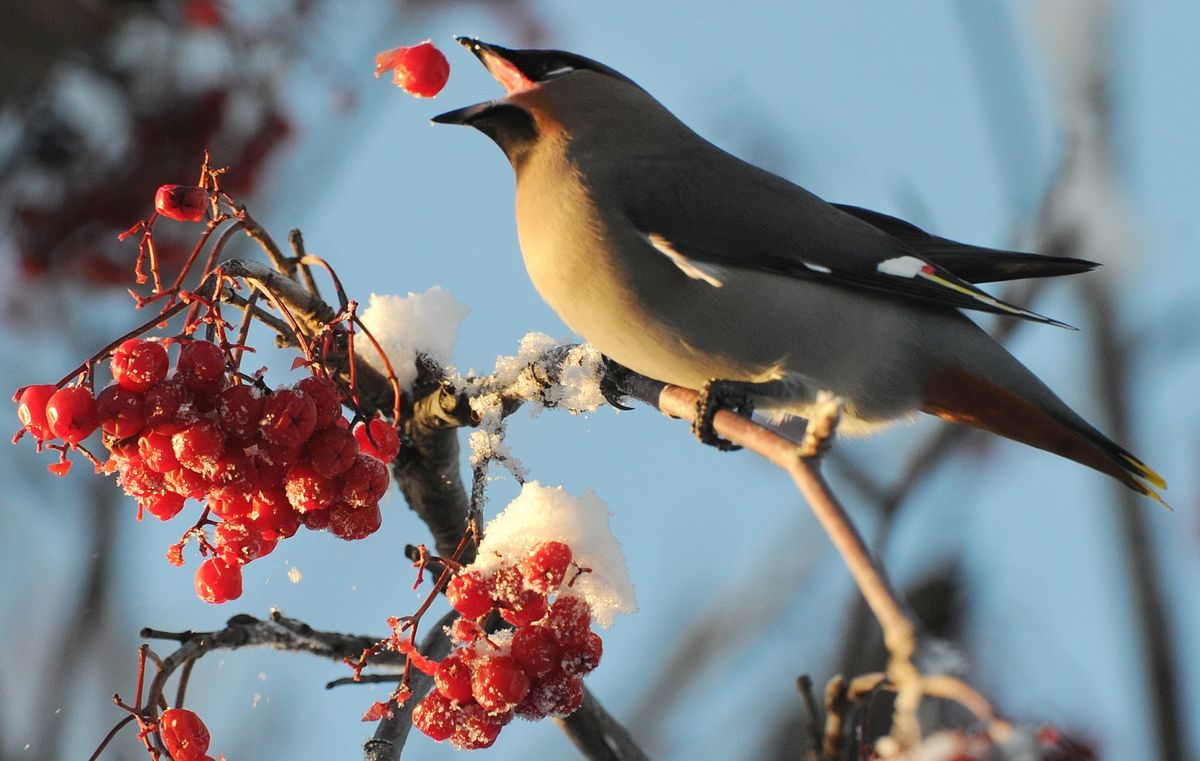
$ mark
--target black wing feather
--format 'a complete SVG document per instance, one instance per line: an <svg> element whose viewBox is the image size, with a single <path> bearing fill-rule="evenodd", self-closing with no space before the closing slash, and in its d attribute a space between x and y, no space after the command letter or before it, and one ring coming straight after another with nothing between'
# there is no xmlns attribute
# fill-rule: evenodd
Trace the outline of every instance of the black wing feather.
<svg viewBox="0 0 1200 761"><path fill-rule="evenodd" d="M900 240L911 248L920 256L971 283L996 282L1019 279L1061 276L1090 271L1101 265L1095 262L1069 257L1049 256L970 245L933 235L904 220L857 206L842 204L831 204L837 208Z"/></svg>

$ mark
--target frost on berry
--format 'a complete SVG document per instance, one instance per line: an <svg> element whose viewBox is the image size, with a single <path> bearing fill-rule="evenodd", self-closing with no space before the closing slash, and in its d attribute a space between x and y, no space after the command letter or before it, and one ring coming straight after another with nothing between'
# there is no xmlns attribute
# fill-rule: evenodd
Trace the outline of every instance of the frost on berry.
<svg viewBox="0 0 1200 761"><path fill-rule="evenodd" d="M332 478L343 474L354 464L359 451L358 443L353 435L349 431L335 427L328 427L316 431L308 441L307 452L310 463L317 472L324 476Z"/></svg>
<svg viewBox="0 0 1200 761"><path fill-rule="evenodd" d="M576 711L582 705L584 697L584 688L582 678L577 675L569 674L561 670L556 670L535 683L515 710L517 715L532 720L537 720L548 716L565 717Z"/></svg>
<svg viewBox="0 0 1200 761"><path fill-rule="evenodd" d="M387 467L379 460L369 455L359 453L355 458L350 468L342 475L343 487L340 498L350 504L359 506L376 503L385 495L390 483Z"/></svg>
<svg viewBox="0 0 1200 761"><path fill-rule="evenodd" d="M580 675L584 675L594 670L600 663L603 651L603 643L601 637L593 631L588 631L580 638L566 642L563 647L562 667L565 672Z"/></svg>
<svg viewBox="0 0 1200 761"><path fill-rule="evenodd" d="M442 741L450 738L458 724L459 710L451 701L434 690L415 706L412 715L413 726L436 741Z"/></svg>
<svg viewBox="0 0 1200 761"><path fill-rule="evenodd" d="M95 401L89 389L77 386L64 388L57 391L47 401L45 414L51 433L70 444L76 444L91 435L98 426Z"/></svg>
<svg viewBox="0 0 1200 761"><path fill-rule="evenodd" d="M185 428L198 418L192 407L193 396L178 378L171 378L150 388L144 393L143 402L147 427L158 433L171 435Z"/></svg>
<svg viewBox="0 0 1200 761"><path fill-rule="evenodd" d="M437 95L448 80L450 69L447 58L427 39L418 45L397 48L380 53L375 58L376 68L374 76L378 77L386 71L392 71L394 84L413 96L421 98L430 98Z"/></svg>
<svg viewBox="0 0 1200 761"><path fill-rule="evenodd" d="M500 611L501 617L516 627L526 627L540 620L547 614L547 599L544 594L532 589L523 589L512 601L501 607Z"/></svg>
<svg viewBox="0 0 1200 761"><path fill-rule="evenodd" d="M538 679L548 674L558 666L562 659L562 649L551 631L543 626L534 625L517 628L511 640L511 656L521 667L524 672L533 679Z"/></svg>
<svg viewBox="0 0 1200 761"><path fill-rule="evenodd" d="M261 483L277 483L282 485L288 469L302 457L304 449L304 444L288 444L282 445L260 440L253 448L252 458L257 469Z"/></svg>
<svg viewBox="0 0 1200 761"><path fill-rule="evenodd" d="M252 497L252 510L249 516L264 538L274 539L291 537L296 533L301 523L299 514L294 510L281 486L266 486L260 485L255 491Z"/></svg>
<svg viewBox="0 0 1200 761"><path fill-rule="evenodd" d="M563 642L580 639L589 631L591 623L591 615L587 604L582 598L571 596L559 596L551 607L545 623L558 639Z"/></svg>
<svg viewBox="0 0 1200 761"><path fill-rule="evenodd" d="M225 357L220 347L210 341L196 340L184 344L180 351L176 369L176 373L188 390L198 394L214 394L220 391L223 385L226 366Z"/></svg>
<svg viewBox="0 0 1200 761"><path fill-rule="evenodd" d="M111 361L111 370L114 381L121 387L131 391L143 392L166 379L169 367L169 360L166 350L160 343L138 338L132 338L120 344L114 352Z"/></svg>
<svg viewBox="0 0 1200 761"><path fill-rule="evenodd" d="M165 487L165 483L163 475L148 468L140 458L119 458L118 465L119 472L118 481L127 495L137 498L150 497L161 493Z"/></svg>
<svg viewBox="0 0 1200 761"><path fill-rule="evenodd" d="M221 559L232 565L243 565L259 557L261 549L261 535L258 529L246 520L232 519L221 522L214 531L214 542Z"/></svg>
<svg viewBox="0 0 1200 761"><path fill-rule="evenodd" d="M158 730L164 746L176 761L186 761L202 759L205 755L210 744L210 735L208 729L198 715L188 709L170 708L162 713L158 723Z"/></svg>
<svg viewBox="0 0 1200 761"><path fill-rule="evenodd" d="M203 472L213 485L244 493L248 495L252 490L258 479L257 469L253 462L239 447L226 447L211 463L204 468Z"/></svg>
<svg viewBox="0 0 1200 761"><path fill-rule="evenodd" d="M354 430L354 434L359 444L360 451L372 455L385 463L390 462L396 457L400 449L400 439L395 427L380 418L375 418L365 424L360 423Z"/></svg>
<svg viewBox="0 0 1200 761"><path fill-rule="evenodd" d="M220 558L214 557L206 560L198 567L195 576L195 589L201 600L215 605L239 598L242 593L242 579L240 566L231 564Z"/></svg>
<svg viewBox="0 0 1200 761"><path fill-rule="evenodd" d="M469 571L458 574L448 585L446 591L447 597L452 607L456 610L465 618L472 619L477 618L491 611L493 607L489 588L485 579L478 572Z"/></svg>
<svg viewBox="0 0 1200 761"><path fill-rule="evenodd" d="M139 455L150 469L160 473L166 473L181 466L175 455L170 436L150 431L144 431L138 438L137 446Z"/></svg>
<svg viewBox="0 0 1200 761"><path fill-rule="evenodd" d="M315 376L308 376L297 383L296 388L310 398L314 403L316 413L315 424L315 429L323 429L334 425L341 417L341 395L336 384L332 381L326 378Z"/></svg>
<svg viewBox="0 0 1200 761"><path fill-rule="evenodd" d="M184 496L199 500L204 499L208 492L210 485L207 479L199 473L181 466L164 474L164 480L168 489Z"/></svg>
<svg viewBox="0 0 1200 761"><path fill-rule="evenodd" d="M329 516L329 529L335 536L348 541L361 540L378 531L382 523L382 516L378 504L371 504L363 506L353 506L343 502L337 502L328 510Z"/></svg>
<svg viewBox="0 0 1200 761"><path fill-rule="evenodd" d="M201 187L184 185L162 185L157 190L155 196L155 209L161 215L177 221L186 222L199 222L206 218L209 205L208 191Z"/></svg>
<svg viewBox="0 0 1200 761"><path fill-rule="evenodd" d="M219 426L212 420L202 418L172 436L173 451L180 464L187 469L202 473L210 469L224 450L224 435Z"/></svg>
<svg viewBox="0 0 1200 761"><path fill-rule="evenodd" d="M489 593L493 602L502 607L510 607L516 605L525 588L523 577L515 565L503 565L486 577Z"/></svg>
<svg viewBox="0 0 1200 761"><path fill-rule="evenodd" d="M138 498L138 505L148 513L158 519L165 521L170 519L182 511L185 501L185 497L165 489L158 493Z"/></svg>
<svg viewBox="0 0 1200 761"><path fill-rule="evenodd" d="M48 400L59 390L53 385L44 384L27 386L19 390L14 399L18 404L17 415L23 427L39 440L53 439L56 435L51 432L46 416L46 408Z"/></svg>
<svg viewBox="0 0 1200 761"><path fill-rule="evenodd" d="M490 712L501 712L509 709L521 701L529 689L529 679L515 660L507 656L486 657L474 665L472 676L472 694L478 704Z"/></svg>
<svg viewBox="0 0 1200 761"><path fill-rule="evenodd" d="M262 438L268 442L282 446L296 446L307 441L316 428L316 405L306 393L292 389L282 389L269 396L264 404L260 425Z"/></svg>
<svg viewBox="0 0 1200 761"><path fill-rule="evenodd" d="M468 703L473 700L472 685L472 671L470 667L459 654L453 653L441 661L434 675L434 681L437 691L446 698L460 703Z"/></svg>
<svg viewBox="0 0 1200 761"><path fill-rule="evenodd" d="M143 409L143 397L141 393L113 384L102 390L96 399L96 413L97 421L102 431L109 436L122 439L134 436L142 431L145 425L145 417Z"/></svg>
<svg viewBox="0 0 1200 761"><path fill-rule="evenodd" d="M206 498L207 505L213 513L225 520L229 520L249 516L253 509L251 496L248 492L210 485Z"/></svg>
<svg viewBox="0 0 1200 761"><path fill-rule="evenodd" d="M463 750L483 749L493 745L499 733L512 714L490 714L481 705L471 704L460 708L458 719L453 732L449 738L452 745Z"/></svg>
<svg viewBox="0 0 1200 761"><path fill-rule="evenodd" d="M572 551L566 543L558 541L548 541L535 546L523 561L521 567L526 583L531 587L543 593L548 594L556 590L564 581L573 558Z"/></svg>
<svg viewBox="0 0 1200 761"><path fill-rule="evenodd" d="M285 492L290 503L296 510L302 513L320 511L331 507L342 489L339 481L322 476L307 462L300 462L290 467L285 478Z"/></svg>
<svg viewBox="0 0 1200 761"><path fill-rule="evenodd" d="M243 443L248 443L258 436L259 422L262 415L265 399L258 388L245 384L236 384L225 389L218 395L216 410L220 425L229 437Z"/></svg>

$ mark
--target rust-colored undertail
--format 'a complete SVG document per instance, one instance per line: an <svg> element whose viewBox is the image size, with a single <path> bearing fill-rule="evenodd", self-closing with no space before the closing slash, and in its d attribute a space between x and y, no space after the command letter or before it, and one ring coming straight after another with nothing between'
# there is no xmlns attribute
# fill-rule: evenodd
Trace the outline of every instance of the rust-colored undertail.
<svg viewBox="0 0 1200 761"><path fill-rule="evenodd" d="M956 367L934 373L927 385L922 411L953 422L970 425L1070 459L1113 477L1133 490L1166 504L1152 486L1166 488L1163 478L1133 455L1078 418L1074 421L1061 417L1039 405L974 373Z"/></svg>

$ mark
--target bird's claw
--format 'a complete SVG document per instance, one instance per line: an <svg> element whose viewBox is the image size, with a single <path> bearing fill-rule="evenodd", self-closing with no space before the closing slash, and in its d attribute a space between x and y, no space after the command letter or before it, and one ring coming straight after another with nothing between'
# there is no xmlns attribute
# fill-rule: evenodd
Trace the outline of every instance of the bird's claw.
<svg viewBox="0 0 1200 761"><path fill-rule="evenodd" d="M692 431L702 443L716 448L721 451L735 451L743 448L717 435L713 427L713 421L717 412L724 409L749 418L753 411L753 403L745 383L712 379L705 384L699 395L695 417L692 426Z"/></svg>
<svg viewBox="0 0 1200 761"><path fill-rule="evenodd" d="M630 371L622 365L618 364L606 355L602 355L602 371L599 383L600 391L606 402L616 409L623 411L629 411L634 408L623 403L627 395L622 391L620 379L626 376Z"/></svg>

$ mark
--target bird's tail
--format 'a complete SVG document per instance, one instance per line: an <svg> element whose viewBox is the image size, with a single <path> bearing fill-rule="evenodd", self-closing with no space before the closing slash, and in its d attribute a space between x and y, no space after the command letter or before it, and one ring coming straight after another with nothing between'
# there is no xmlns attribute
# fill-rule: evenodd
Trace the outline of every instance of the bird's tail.
<svg viewBox="0 0 1200 761"><path fill-rule="evenodd" d="M1154 487L1162 489L1167 485L1161 476L1132 454L1109 439L1077 415L1027 371L1023 372L1031 393L1025 395L999 385L979 374L960 368L952 368L936 372L926 386L922 411L955 422L970 425L1065 457L1111 476L1130 488L1167 506Z"/></svg>

